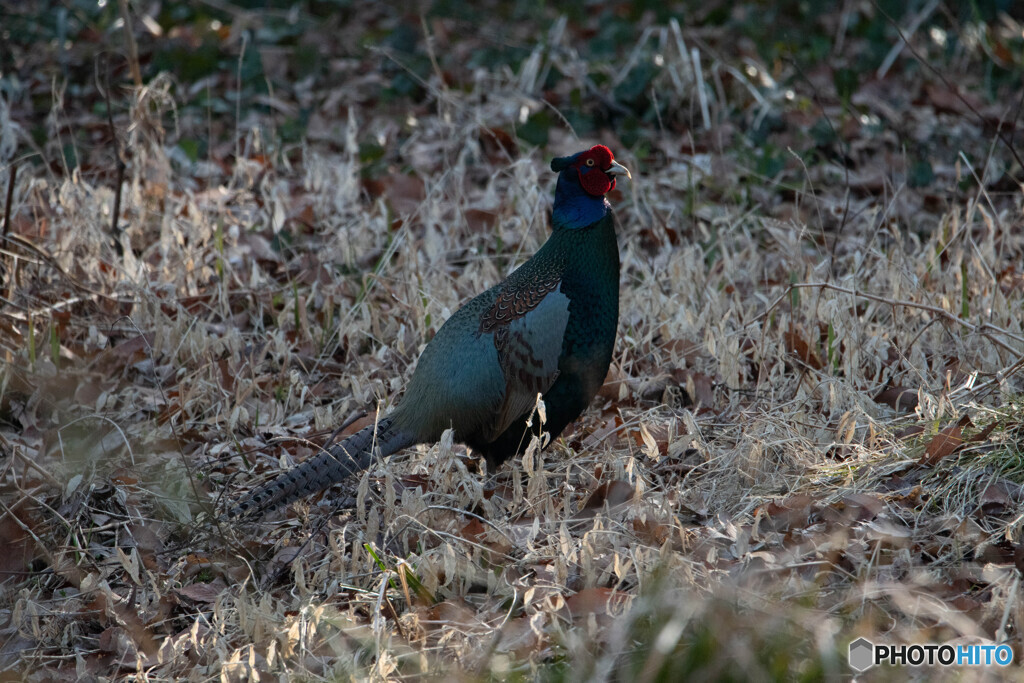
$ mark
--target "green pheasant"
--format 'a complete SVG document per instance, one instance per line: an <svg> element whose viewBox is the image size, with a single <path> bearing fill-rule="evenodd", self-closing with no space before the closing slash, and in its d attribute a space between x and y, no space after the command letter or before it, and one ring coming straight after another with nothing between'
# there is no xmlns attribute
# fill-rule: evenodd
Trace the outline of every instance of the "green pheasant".
<svg viewBox="0 0 1024 683"><path fill-rule="evenodd" d="M631 176L627 169L615 161L609 148L599 145L571 156L553 159L550 169L559 173L552 212L552 235L536 254L502 282L472 299L443 324L421 355L404 397L389 415L272 480L239 502L229 513L230 517L261 513L319 491L369 467L374 456L383 457L411 445L438 440L445 429L453 428L455 438L483 455L493 470L529 445L531 435L528 423L540 393L546 408L544 431L555 437L588 406L606 376L613 351L618 318L619 258L611 207L604 196L615 187L617 175ZM533 420L534 432L540 429L539 421Z"/></svg>

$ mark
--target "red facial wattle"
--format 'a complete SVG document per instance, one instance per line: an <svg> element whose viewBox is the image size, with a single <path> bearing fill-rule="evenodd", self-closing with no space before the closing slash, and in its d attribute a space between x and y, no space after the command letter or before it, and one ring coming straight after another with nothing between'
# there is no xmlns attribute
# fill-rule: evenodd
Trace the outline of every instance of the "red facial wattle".
<svg viewBox="0 0 1024 683"><path fill-rule="evenodd" d="M608 175L606 170L610 168L614 159L610 150L602 145L597 145L581 155L576 164L579 175L580 184L587 193L593 196L602 196L614 189L616 182L614 177Z"/></svg>
<svg viewBox="0 0 1024 683"><path fill-rule="evenodd" d="M603 172L596 168L580 168L580 183L584 190L589 194L595 196L603 196L615 187L615 179L610 177Z"/></svg>

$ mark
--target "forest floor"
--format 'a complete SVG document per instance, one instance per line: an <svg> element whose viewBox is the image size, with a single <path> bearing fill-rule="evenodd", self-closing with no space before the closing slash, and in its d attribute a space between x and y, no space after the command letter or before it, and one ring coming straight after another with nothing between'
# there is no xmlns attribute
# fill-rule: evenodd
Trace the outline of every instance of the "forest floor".
<svg viewBox="0 0 1024 683"><path fill-rule="evenodd" d="M1021 118L1024 30L1020 14L957 13L941 2L911 3L890 17L883 3L850 3L822 13L799 3L582 3L568 15L522 2L399 14L378 3L300 3L280 11L220 3L168 3L159 14L122 16L119 2L11 8L0 73L0 195L3 205L0 412L0 673L3 680L533 679L578 680L810 680L849 677L848 643L1006 645L1010 666L871 667L867 679L1024 679L1024 536L1024 209ZM605 143L633 174L613 191L622 263L619 333L611 371L593 406L545 449L532 448L494 473L451 437L378 461L361 477L256 520L226 523L219 515L238 497L316 452L338 427L349 434L398 401L422 348L454 309L522 264L546 240L554 180L550 158Z"/></svg>

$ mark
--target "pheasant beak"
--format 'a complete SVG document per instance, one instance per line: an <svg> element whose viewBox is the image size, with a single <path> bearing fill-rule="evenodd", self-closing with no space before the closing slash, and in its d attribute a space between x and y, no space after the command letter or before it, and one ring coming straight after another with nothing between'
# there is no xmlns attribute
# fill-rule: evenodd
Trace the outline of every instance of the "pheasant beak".
<svg viewBox="0 0 1024 683"><path fill-rule="evenodd" d="M628 178L631 179L630 171L625 167L614 161L612 161L610 167L604 172L611 176L624 175Z"/></svg>

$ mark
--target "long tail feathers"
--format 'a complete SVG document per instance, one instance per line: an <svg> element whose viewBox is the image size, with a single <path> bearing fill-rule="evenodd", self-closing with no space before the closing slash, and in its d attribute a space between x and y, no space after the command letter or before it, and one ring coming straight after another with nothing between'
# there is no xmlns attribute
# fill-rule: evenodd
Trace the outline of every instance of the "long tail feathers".
<svg viewBox="0 0 1024 683"><path fill-rule="evenodd" d="M405 434L393 428L393 422L390 415L363 429L274 479L247 496L230 510L227 516L233 518L261 515L270 510L322 490L368 468L373 460L374 452L383 458L415 442Z"/></svg>

